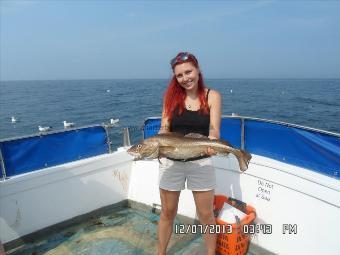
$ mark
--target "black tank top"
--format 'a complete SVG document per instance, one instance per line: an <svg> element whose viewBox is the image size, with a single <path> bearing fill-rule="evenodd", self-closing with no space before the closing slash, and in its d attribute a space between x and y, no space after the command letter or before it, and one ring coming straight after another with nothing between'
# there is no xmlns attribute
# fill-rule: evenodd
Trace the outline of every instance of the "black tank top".
<svg viewBox="0 0 340 255"><path fill-rule="evenodd" d="M198 111L193 111L185 109L181 115L178 114L178 108L177 108L171 120L170 125L170 131L172 132L176 132L181 133L185 135L191 133L198 133L207 136L209 136L210 117L210 114L203 114ZM207 102L208 100L208 95L210 91L210 89L208 89L206 97Z"/></svg>

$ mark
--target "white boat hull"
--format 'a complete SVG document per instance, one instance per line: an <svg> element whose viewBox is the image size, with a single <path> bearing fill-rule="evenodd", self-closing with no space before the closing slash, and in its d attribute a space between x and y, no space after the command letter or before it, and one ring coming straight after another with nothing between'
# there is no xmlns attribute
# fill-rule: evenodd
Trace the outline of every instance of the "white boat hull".
<svg viewBox="0 0 340 255"><path fill-rule="evenodd" d="M257 215L256 221L260 231L253 236L252 243L276 254L339 254L338 238L340 234L340 223L338 219L340 214L340 181L308 170L259 156L254 155L249 165L249 169L244 173L239 173L237 160L231 155L227 157L215 157L213 161L216 169L217 179L217 185L216 194L222 194L236 198L250 204L256 209ZM97 209L109 205L128 199L148 205L160 204L158 184L158 161L132 161L123 148L116 152L74 162L14 177L10 179L0 183L0 237L3 244L9 242L36 231ZM181 194L178 213L196 219L196 212L192 195L189 190L184 190ZM272 233L263 234L264 226L271 226Z"/></svg>

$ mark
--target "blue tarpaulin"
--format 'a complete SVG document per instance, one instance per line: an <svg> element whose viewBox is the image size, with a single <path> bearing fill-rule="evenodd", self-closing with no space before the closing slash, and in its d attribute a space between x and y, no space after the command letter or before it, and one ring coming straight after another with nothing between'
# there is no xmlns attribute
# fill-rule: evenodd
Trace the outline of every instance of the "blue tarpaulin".
<svg viewBox="0 0 340 255"><path fill-rule="evenodd" d="M283 162L301 167L323 174L340 179L340 140L339 136L324 133L275 123L266 122L259 120L255 120L245 119L245 125L244 130L245 134L245 150L254 154L274 159ZM241 134L241 120L236 118L222 118L221 127L221 139L228 141L236 148L240 148ZM152 118L145 121L144 132L144 139L157 134L160 127L160 119L156 119Z"/></svg>
<svg viewBox="0 0 340 255"><path fill-rule="evenodd" d="M244 124L245 138L244 142L245 148L248 152L270 158L290 164L298 166L339 179L340 175L340 138L339 136L311 130L258 120L245 119ZM101 126L92 127L36 136L0 142L0 146L6 170L6 176L12 176L85 158L110 152L107 142L107 137L105 129ZM221 127L221 139L226 140L232 144L235 148L240 148L241 142L241 120L237 118L222 118ZM144 130L144 138L147 138L158 133L160 126L160 118L150 118L145 121ZM2 172L0 172L0 177L2 177Z"/></svg>
<svg viewBox="0 0 340 255"><path fill-rule="evenodd" d="M109 147L107 143L107 139L106 130L101 126L95 126L86 128L73 130L57 133L47 134L13 140L0 142L0 147L3 157L6 170L6 176L8 177L36 170L61 164L102 154L109 152Z"/></svg>
<svg viewBox="0 0 340 255"><path fill-rule="evenodd" d="M338 178L340 178L340 139L339 137L314 131L282 125L254 120L245 120L245 137L246 135L245 146L246 150L252 153L274 159L294 165L309 169L324 174Z"/></svg>
<svg viewBox="0 0 340 255"><path fill-rule="evenodd" d="M226 118L222 118L221 124L220 135L221 139L228 141L231 144L236 148L241 148L241 121L240 119Z"/></svg>
<svg viewBox="0 0 340 255"><path fill-rule="evenodd" d="M159 131L161 124L161 119L159 118L150 118L145 121L143 131L144 135L144 139L145 139L152 136L156 135Z"/></svg>

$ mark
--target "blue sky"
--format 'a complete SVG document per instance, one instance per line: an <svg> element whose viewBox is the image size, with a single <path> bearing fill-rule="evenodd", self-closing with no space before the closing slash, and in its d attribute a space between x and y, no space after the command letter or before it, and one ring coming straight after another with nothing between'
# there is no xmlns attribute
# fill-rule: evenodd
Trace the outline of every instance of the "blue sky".
<svg viewBox="0 0 340 255"><path fill-rule="evenodd" d="M1 0L0 47L0 80L90 79L133 78L170 78L171 72L169 61L179 51L190 51L198 57L203 72L206 78L340 78L340 1L173 1L143 1L77 0L69 1L55 0L35 1Z"/></svg>

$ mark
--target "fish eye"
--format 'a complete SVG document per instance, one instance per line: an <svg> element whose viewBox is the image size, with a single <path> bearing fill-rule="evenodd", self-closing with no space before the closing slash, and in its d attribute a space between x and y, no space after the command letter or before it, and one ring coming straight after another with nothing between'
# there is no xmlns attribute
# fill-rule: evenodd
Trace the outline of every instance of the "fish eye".
<svg viewBox="0 0 340 255"><path fill-rule="evenodd" d="M139 144L136 146L140 149L142 146L143 145Z"/></svg>

